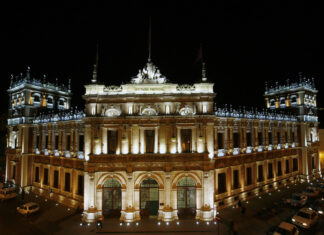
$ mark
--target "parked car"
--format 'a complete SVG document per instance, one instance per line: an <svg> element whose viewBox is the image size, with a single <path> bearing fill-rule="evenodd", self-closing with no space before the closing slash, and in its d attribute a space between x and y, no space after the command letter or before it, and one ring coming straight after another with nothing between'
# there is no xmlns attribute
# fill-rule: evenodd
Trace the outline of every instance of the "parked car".
<svg viewBox="0 0 324 235"><path fill-rule="evenodd" d="M324 215L324 201L321 199L316 199L311 205L310 207L316 211L318 211L316 212L320 215Z"/></svg>
<svg viewBox="0 0 324 235"><path fill-rule="evenodd" d="M292 206L304 206L307 202L308 197L305 195L299 193L295 193L293 194L292 194L291 198L286 199L286 201L284 201Z"/></svg>
<svg viewBox="0 0 324 235"><path fill-rule="evenodd" d="M305 191L302 192L302 194L307 196L310 197L315 197L319 195L319 191L313 187L307 187Z"/></svg>
<svg viewBox="0 0 324 235"><path fill-rule="evenodd" d="M36 213L40 208L38 204L34 202L31 202L24 204L18 207L17 206L17 210L20 214L24 215L28 215L27 216L31 214Z"/></svg>
<svg viewBox="0 0 324 235"><path fill-rule="evenodd" d="M294 215L292 219L292 223L303 228L310 228L310 227L318 222L318 213L314 210L311 208L307 208L305 207L301 209Z"/></svg>
<svg viewBox="0 0 324 235"><path fill-rule="evenodd" d="M1 188L0 191L0 200L4 200L14 198L17 196L16 189L12 187L7 187L9 188Z"/></svg>
<svg viewBox="0 0 324 235"><path fill-rule="evenodd" d="M290 223L286 222L281 222L277 228L276 226L275 232L274 230L273 235L298 235L299 233L299 232L298 228L294 225Z"/></svg>

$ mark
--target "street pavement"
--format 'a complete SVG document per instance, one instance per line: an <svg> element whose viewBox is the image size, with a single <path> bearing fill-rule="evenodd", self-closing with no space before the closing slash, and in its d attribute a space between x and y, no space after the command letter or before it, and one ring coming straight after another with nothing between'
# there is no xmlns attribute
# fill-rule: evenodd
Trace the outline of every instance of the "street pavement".
<svg viewBox="0 0 324 235"><path fill-rule="evenodd" d="M230 230L230 223L233 222L238 229L240 235L253 235L266 234L272 227L276 226L283 221L290 221L292 216L298 211L298 208L293 208L289 206L281 204L283 198L289 198L293 192L302 192L309 183L298 183L295 185L289 185L289 188L285 187L267 194L262 194L261 198L257 197L250 200L242 202L242 206L247 209L243 215L239 208L228 207L218 212L221 219L220 224L215 221L207 222L192 220L185 220L173 221L168 223L151 219L142 220L137 223L125 223L121 222L117 219L104 219L102 229L97 230L95 223L83 224L80 227L80 212L51 200L31 194L26 194L23 202L20 197L0 203L0 235L5 234L22 234L26 235L33 234L55 234L59 235L72 234L133 234L166 234L170 235L177 234L195 235L200 234L212 235L221 234L233 234ZM34 201L40 204L41 210L36 214L28 217L20 215L16 211L16 207L26 201ZM310 230L301 230L301 235L319 235L324 234L324 218L320 215L320 221Z"/></svg>

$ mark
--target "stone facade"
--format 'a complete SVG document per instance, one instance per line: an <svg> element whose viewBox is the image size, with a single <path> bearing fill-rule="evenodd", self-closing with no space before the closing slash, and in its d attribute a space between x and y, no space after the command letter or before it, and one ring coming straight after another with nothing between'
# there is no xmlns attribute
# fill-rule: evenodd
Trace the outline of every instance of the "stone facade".
<svg viewBox="0 0 324 235"><path fill-rule="evenodd" d="M318 124L315 114L307 113L308 118L300 111L303 104L298 103L299 112L292 116L264 111L264 112L215 108L213 86L204 75L202 81L192 85L170 84L150 60L131 83L119 86L107 86L97 84L96 70L91 84L85 86L86 92L83 98L86 102L85 113L77 110L40 115L29 122L17 123L8 122L7 161L6 179L24 188L31 186L35 192L54 199L69 206L83 208L85 221L94 221L99 217L119 216L121 220L131 222L139 220L147 216L155 216L159 220L169 221L179 219L187 215L206 221L213 220L217 209L234 204L238 200L244 200L293 182L298 178L305 180L320 176ZM269 108L272 97L277 93L266 93L266 101ZM303 90L303 86L298 86L299 95ZM316 92L312 89L307 90L308 94ZM316 101L306 104L316 106Z"/></svg>

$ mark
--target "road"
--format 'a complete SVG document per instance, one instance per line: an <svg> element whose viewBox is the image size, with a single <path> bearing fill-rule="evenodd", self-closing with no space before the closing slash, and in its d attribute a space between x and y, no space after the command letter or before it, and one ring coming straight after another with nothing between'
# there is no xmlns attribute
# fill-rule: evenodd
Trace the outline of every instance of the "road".
<svg viewBox="0 0 324 235"><path fill-rule="evenodd" d="M213 222L208 223L200 221L198 225L196 220L180 220L178 225L175 221L169 223L163 222L158 223L157 219L139 221L137 225L134 223L122 223L117 219L106 219L103 223L103 229L98 232L95 227L95 224L80 226L80 213L72 209L51 200L33 195L26 195L24 202L30 201L34 201L40 204L41 208L40 212L29 217L22 216L16 212L16 207L22 203L20 197L0 203L0 234L6 234L11 235L22 234L26 235L33 234L54 234L58 235L69 234L114 234L118 233L125 234L166 234L170 235L175 234L197 235L196 234L216 235L219 228L221 234L231 234L229 231L229 221L231 220L237 223L240 235L253 235L266 234L272 227L276 226L282 221L291 221L291 218L299 209L288 206L282 206L278 203L284 198L290 197L293 192L300 192L305 189L308 184L304 183L288 186L264 195L241 203L246 209L246 214L241 214L239 209L230 207L220 211L220 215L223 220L219 227ZM324 216L320 216L319 222L311 230L301 230L301 235L318 235L323 234L324 228Z"/></svg>

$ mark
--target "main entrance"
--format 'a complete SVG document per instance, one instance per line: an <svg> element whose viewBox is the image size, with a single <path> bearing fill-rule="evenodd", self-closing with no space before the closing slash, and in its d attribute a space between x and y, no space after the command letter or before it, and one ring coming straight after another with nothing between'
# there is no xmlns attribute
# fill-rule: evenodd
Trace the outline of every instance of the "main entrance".
<svg viewBox="0 0 324 235"><path fill-rule="evenodd" d="M143 181L140 186L140 212L142 217L156 216L158 215L159 203L159 186L157 182L153 179L149 178L144 180Z"/></svg>
<svg viewBox="0 0 324 235"><path fill-rule="evenodd" d="M106 181L105 182L102 189L103 193L103 215L106 217L120 217L121 213L121 185L116 179L112 178L111 178Z"/></svg>
<svg viewBox="0 0 324 235"><path fill-rule="evenodd" d="M178 182L177 187L177 201L178 217L181 218L191 218L195 216L196 214L196 185L194 180L190 177L184 177Z"/></svg>

